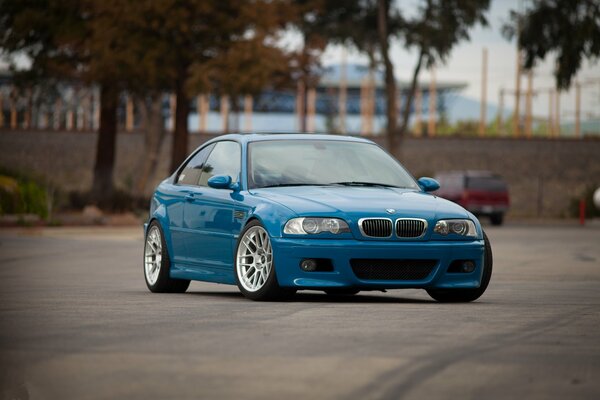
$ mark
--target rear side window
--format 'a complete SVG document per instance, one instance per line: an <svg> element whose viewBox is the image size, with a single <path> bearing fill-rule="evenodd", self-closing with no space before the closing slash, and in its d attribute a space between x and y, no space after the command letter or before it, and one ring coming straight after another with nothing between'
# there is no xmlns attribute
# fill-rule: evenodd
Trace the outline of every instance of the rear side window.
<svg viewBox="0 0 600 400"><path fill-rule="evenodd" d="M495 177L492 176L488 177L467 177L467 189L500 192L507 190L507 184L499 177Z"/></svg>
<svg viewBox="0 0 600 400"><path fill-rule="evenodd" d="M237 142L229 141L223 141L221 142L217 142L213 150L204 164L200 178L199 183L200 186L208 186L207 182L212 176L219 175L227 175L231 177L233 182L238 182L240 174L241 160L241 150L240 146Z"/></svg>
<svg viewBox="0 0 600 400"><path fill-rule="evenodd" d="M205 162L207 158L214 146L214 144L205 147L196 153L188 162L181 171L176 179L176 183L186 185L198 185L203 169L205 166Z"/></svg>

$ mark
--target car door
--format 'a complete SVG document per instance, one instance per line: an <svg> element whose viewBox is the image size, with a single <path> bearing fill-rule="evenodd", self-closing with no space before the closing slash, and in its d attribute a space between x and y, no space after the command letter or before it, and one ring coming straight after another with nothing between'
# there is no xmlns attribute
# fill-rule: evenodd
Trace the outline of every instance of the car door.
<svg viewBox="0 0 600 400"><path fill-rule="evenodd" d="M205 163L197 186L191 191L190 196L184 207L184 224L188 236L186 241L187 251L191 261L195 264L193 268L203 275L202 279L206 280L223 281L231 277L233 253L234 233L239 227L239 223L235 221L233 213L236 202L234 198L234 191L227 189L217 189L209 187L207 181L214 175L229 175L234 183L239 181L241 165L241 148L239 143L232 141L222 141L216 143Z"/></svg>
<svg viewBox="0 0 600 400"><path fill-rule="evenodd" d="M188 263L190 258L187 247L188 233L184 221L184 210L192 195L191 194L197 186L206 160L215 144L211 144L202 148L191 157L179 171L175 177L172 185L169 185L171 197L167 203L167 210L169 218L171 237L173 252L172 257L175 263Z"/></svg>

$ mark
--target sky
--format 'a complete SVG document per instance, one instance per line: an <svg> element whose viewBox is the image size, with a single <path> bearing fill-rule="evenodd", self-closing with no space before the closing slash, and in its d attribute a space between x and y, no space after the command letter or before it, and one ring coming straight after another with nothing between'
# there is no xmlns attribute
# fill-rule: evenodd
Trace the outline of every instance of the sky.
<svg viewBox="0 0 600 400"><path fill-rule="evenodd" d="M485 27L477 26L471 30L471 40L462 42L454 48L446 64L436 67L437 79L441 81L455 81L467 83L468 87L459 94L479 102L481 98L481 82L482 50L485 46L488 50L488 82L487 97L488 103L496 105L499 101L499 89L514 90L516 82L515 74L516 66L516 40L508 41L501 35L501 26L508 21L510 10L519 8L519 0L493 0L487 15L489 26ZM595 79L595 83L582 85L582 120L592 115L600 119L600 62L592 63L586 61L576 77L581 81ZM534 69L533 89L542 91L533 99L533 112L536 117L547 118L549 111L549 97L547 89L554 86L553 70L554 58L552 54ZM402 80L410 79L417 56L416 52L408 52L398 43L394 43L391 49L391 57L395 67L396 78ZM566 122L574 119L575 101L575 89L560 94L561 122ZM323 60L324 65L341 63L343 50L340 46L329 46L324 55ZM409 14L416 9L417 0L399 0L398 4L404 12ZM347 62L367 63L367 59L351 49L347 49ZM504 98L505 109L514 110L515 96ZM423 71L420 76L421 80L429 81L429 71ZM527 85L527 80L524 74L520 85L523 91ZM496 117L488 114L488 120Z"/></svg>

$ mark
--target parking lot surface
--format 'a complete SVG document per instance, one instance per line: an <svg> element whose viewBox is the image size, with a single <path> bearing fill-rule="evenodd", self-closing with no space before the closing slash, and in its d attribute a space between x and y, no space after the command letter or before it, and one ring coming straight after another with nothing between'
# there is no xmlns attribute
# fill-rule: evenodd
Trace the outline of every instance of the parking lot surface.
<svg viewBox="0 0 600 400"><path fill-rule="evenodd" d="M236 287L194 282L186 294L151 294L145 287L141 266L143 242L141 228L61 228L0 230L0 399L218 398L259 399L323 398L328 399L413 399L600 398L600 227L560 225L486 227L494 252L494 272L489 289L480 300L469 304L442 304L432 301L423 290L364 292L354 297L332 297L319 292L301 292L290 302L258 303L243 299Z"/></svg>

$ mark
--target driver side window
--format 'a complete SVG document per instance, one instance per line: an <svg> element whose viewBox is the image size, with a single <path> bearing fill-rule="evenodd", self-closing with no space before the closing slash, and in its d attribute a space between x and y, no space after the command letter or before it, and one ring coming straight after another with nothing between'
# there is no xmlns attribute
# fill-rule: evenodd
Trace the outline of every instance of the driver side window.
<svg viewBox="0 0 600 400"><path fill-rule="evenodd" d="M205 162L207 158L211 151L216 145L212 144L207 146L196 153L183 168L177 177L176 182L177 184L197 186L201 176L202 172L205 167Z"/></svg>
<svg viewBox="0 0 600 400"><path fill-rule="evenodd" d="M198 184L201 186L208 186L207 182L212 176L219 175L227 175L231 177L233 183L238 182L241 168L241 150L240 146L237 142L229 141L220 141L222 142L217 142L213 150L210 154L204 165Z"/></svg>

